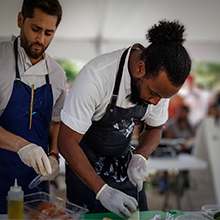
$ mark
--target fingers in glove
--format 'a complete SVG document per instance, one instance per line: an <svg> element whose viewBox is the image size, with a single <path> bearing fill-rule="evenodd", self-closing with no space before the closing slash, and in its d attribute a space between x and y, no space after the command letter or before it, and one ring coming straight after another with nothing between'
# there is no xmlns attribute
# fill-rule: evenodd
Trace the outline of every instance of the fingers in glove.
<svg viewBox="0 0 220 220"><path fill-rule="evenodd" d="M129 208L128 209L132 212L136 211L138 206L138 202L137 201L134 197L130 196L129 195L129 200L126 200L124 203L125 206Z"/></svg>
<svg viewBox="0 0 220 220"><path fill-rule="evenodd" d="M137 200L134 197L128 196L124 202L118 207L119 213L117 214L124 218L125 216L125 218L129 218L131 216L131 212L135 212L137 210L138 204Z"/></svg>
<svg viewBox="0 0 220 220"><path fill-rule="evenodd" d="M120 207L116 210L113 212L124 219L124 218L128 218L132 215L131 214L127 208L123 206L121 207Z"/></svg>
<svg viewBox="0 0 220 220"><path fill-rule="evenodd" d="M129 179L133 185L137 187L139 192L140 191L141 191L143 187L143 183L146 179L148 175L147 168L147 160L143 156L138 154L134 154L129 164L127 172Z"/></svg>
<svg viewBox="0 0 220 220"><path fill-rule="evenodd" d="M47 175L47 174L52 172L51 166L48 158L46 155L46 153L44 156L44 154L42 155L40 156L42 157L37 157L36 160L36 162L41 174L44 176ZM48 166L49 168L49 170L48 170ZM49 171L50 171L51 172L47 172Z"/></svg>
<svg viewBox="0 0 220 220"><path fill-rule="evenodd" d="M42 181L48 180L52 180L56 178L59 174L60 173L60 169L57 159L56 159L52 156L50 156L48 157L52 168L52 170L51 174L48 174L44 176L41 176L39 180Z"/></svg>
<svg viewBox="0 0 220 220"><path fill-rule="evenodd" d="M35 160L31 160L30 163L31 163L31 167L34 169L37 174L41 174L41 172Z"/></svg>
<svg viewBox="0 0 220 220"><path fill-rule="evenodd" d="M117 214L121 217L125 218L129 218L131 215L130 211L128 210L129 209L123 206L119 208L119 214Z"/></svg>
<svg viewBox="0 0 220 220"><path fill-rule="evenodd" d="M47 175L47 172L45 168L41 157L37 157L39 158L36 158L36 163L39 169L41 175L42 174L43 176Z"/></svg>
<svg viewBox="0 0 220 220"><path fill-rule="evenodd" d="M55 170L53 170L51 174L48 174L44 176L41 176L39 180L42 181L49 180L53 180L54 179L59 175L60 169L59 168Z"/></svg>
<svg viewBox="0 0 220 220"><path fill-rule="evenodd" d="M39 180L42 181L50 180L54 180L59 174L59 171L55 171L57 172L50 174L45 175L47 176L41 176Z"/></svg>
<svg viewBox="0 0 220 220"><path fill-rule="evenodd" d="M140 179L136 179L135 181L132 177L130 178L129 178L132 184L136 187L137 187L139 193L142 189L143 187L143 181Z"/></svg>
<svg viewBox="0 0 220 220"><path fill-rule="evenodd" d="M119 211L114 213L116 214L124 219L125 217L127 219L128 218L132 215L131 214L127 209L128 212L125 213L124 211L118 210Z"/></svg>
<svg viewBox="0 0 220 220"><path fill-rule="evenodd" d="M123 205L119 207L120 214L124 215L122 216L128 218L131 216L131 212L135 212L137 209L138 204L136 200L135 198L134 200L133 196L131 200L126 200Z"/></svg>
<svg viewBox="0 0 220 220"><path fill-rule="evenodd" d="M44 166L46 170L47 173L51 174L52 173L52 169L49 158L48 158L46 154L43 154L42 156L42 160L44 164Z"/></svg>

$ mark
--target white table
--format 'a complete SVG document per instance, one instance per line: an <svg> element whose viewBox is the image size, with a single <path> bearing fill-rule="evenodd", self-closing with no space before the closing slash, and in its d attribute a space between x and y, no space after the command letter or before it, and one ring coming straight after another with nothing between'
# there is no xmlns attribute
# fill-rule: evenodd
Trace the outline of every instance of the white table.
<svg viewBox="0 0 220 220"><path fill-rule="evenodd" d="M188 154L179 154L178 156L174 157L169 156L161 157L152 157L151 155L148 161L148 169L153 170L164 171L168 171L172 169L178 169L179 171L178 175L177 190L177 207L180 211L181 209L181 205L180 201L182 186L182 177L183 171L189 171L195 169L204 169L208 166L207 165L206 161L204 161L192 155ZM170 189L166 190L166 194L164 204L164 208L166 208L169 195L169 190Z"/></svg>
<svg viewBox="0 0 220 220"><path fill-rule="evenodd" d="M182 171L187 170L200 169L204 169L208 166L207 165L206 161L204 161L190 154L179 154L178 156L174 157L169 156L161 157L150 157L148 161L148 169L154 169L162 171L167 171L170 169L177 169Z"/></svg>

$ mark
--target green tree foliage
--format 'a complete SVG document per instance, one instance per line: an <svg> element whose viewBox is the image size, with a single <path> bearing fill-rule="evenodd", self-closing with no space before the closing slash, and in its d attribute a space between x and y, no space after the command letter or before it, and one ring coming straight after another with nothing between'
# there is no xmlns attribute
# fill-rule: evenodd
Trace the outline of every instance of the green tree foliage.
<svg viewBox="0 0 220 220"><path fill-rule="evenodd" d="M80 65L76 62L68 59L56 59L56 60L62 67L66 73L67 80L70 80L72 82L75 80L76 76L80 70L81 69Z"/></svg>
<svg viewBox="0 0 220 220"><path fill-rule="evenodd" d="M220 63L209 62L199 61L193 61L192 64L192 69L191 71L193 76L194 74L196 81L196 83L201 84L207 88L210 89L215 89L220 83Z"/></svg>

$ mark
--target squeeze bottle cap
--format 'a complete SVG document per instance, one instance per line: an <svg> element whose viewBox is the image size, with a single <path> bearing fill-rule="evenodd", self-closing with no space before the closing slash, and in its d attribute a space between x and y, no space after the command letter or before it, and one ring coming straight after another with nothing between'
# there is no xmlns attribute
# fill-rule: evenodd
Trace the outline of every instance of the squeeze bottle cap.
<svg viewBox="0 0 220 220"><path fill-rule="evenodd" d="M20 192L21 190L21 186L18 186L17 183L17 179L15 179L14 186L12 186L10 187L10 191L16 192Z"/></svg>

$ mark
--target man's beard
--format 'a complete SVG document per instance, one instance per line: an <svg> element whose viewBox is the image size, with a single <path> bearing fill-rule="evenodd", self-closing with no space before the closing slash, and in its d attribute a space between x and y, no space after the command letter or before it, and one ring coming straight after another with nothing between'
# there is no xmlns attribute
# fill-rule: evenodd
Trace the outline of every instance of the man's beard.
<svg viewBox="0 0 220 220"><path fill-rule="evenodd" d="M24 49L26 53L29 57L33 59L37 59L41 57L46 49L45 47L44 49L44 45L39 43L40 42L36 42L29 44L29 43L25 35L20 36L22 37L22 46ZM34 46L37 45L41 47L41 50L38 50L34 49Z"/></svg>
<svg viewBox="0 0 220 220"><path fill-rule="evenodd" d="M130 102L134 103L132 104L143 105L147 105L147 103L144 103L142 99L140 97L140 84L142 80L142 78L132 78L131 76L131 93L129 97Z"/></svg>

